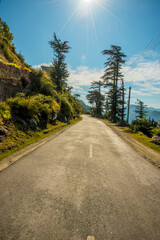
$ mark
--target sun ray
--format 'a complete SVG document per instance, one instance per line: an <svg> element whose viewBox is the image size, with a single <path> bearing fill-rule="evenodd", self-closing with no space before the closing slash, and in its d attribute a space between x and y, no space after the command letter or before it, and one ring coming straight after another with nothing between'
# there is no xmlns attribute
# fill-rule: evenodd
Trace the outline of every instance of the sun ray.
<svg viewBox="0 0 160 240"><path fill-rule="evenodd" d="M109 14L111 15L109 16L111 16L120 23L124 25L127 29L133 32L134 32L133 29L132 29L125 23L119 18L109 10L106 6L102 4L102 1L97 0L95 1L97 5L98 5L103 9Z"/></svg>
<svg viewBox="0 0 160 240"><path fill-rule="evenodd" d="M94 32L97 45L98 49L100 49L100 47L98 39L96 27L94 19L94 10L92 9L90 13L91 17L91 20Z"/></svg>
<svg viewBox="0 0 160 240"><path fill-rule="evenodd" d="M73 17L77 14L79 6L77 6L69 17L64 24L60 30L59 30L58 34L60 34L64 29L67 25L68 24L69 24Z"/></svg>

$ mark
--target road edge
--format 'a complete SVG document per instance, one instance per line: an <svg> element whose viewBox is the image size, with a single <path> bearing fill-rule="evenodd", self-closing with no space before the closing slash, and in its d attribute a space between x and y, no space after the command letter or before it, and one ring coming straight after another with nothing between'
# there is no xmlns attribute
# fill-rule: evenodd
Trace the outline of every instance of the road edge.
<svg viewBox="0 0 160 240"><path fill-rule="evenodd" d="M13 164L17 161L21 159L23 157L27 155L38 148L55 138L65 131L69 129L71 127L79 122L80 121L78 121L74 123L63 128L64 129L59 130L56 132L50 135L49 136L42 139L37 142L31 144L21 149L14 153L10 156L5 158L0 161L0 172L1 172Z"/></svg>
<svg viewBox="0 0 160 240"><path fill-rule="evenodd" d="M101 121L102 121L109 127L120 137L127 143L136 151L143 157L155 166L159 168L160 168L160 154L152 149L146 146L139 142L135 139L130 136L121 129L111 123L104 121L106 120L101 119Z"/></svg>

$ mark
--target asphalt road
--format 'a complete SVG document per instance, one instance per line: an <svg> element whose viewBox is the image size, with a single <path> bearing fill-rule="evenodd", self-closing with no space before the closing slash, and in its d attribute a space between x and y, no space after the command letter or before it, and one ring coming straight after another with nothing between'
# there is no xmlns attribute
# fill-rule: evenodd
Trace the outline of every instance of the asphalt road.
<svg viewBox="0 0 160 240"><path fill-rule="evenodd" d="M160 170L155 167L136 153L132 148L121 140L112 130L99 120L86 116L84 116L82 121L73 126L58 136L19 160L14 164L0 173L0 239L6 240L10 239L33 240L31 239L42 240L116 240L160 240Z"/></svg>

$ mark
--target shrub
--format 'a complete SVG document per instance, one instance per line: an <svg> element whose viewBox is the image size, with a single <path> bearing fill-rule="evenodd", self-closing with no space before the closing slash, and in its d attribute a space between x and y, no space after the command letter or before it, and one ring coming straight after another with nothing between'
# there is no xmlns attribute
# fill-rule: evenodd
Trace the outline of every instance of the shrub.
<svg viewBox="0 0 160 240"><path fill-rule="evenodd" d="M40 93L46 96L50 96L54 98L59 104L60 102L60 98L58 94L55 90L52 82L47 75L43 71L39 70L40 71L32 71L30 74L30 92L33 94Z"/></svg>
<svg viewBox="0 0 160 240"><path fill-rule="evenodd" d="M64 95L63 97L62 95L61 100L61 107L60 114L62 115L62 119L59 120L65 121L64 120L65 116L66 117L68 121L69 120L72 119L74 115L74 110L71 104Z"/></svg>
<svg viewBox="0 0 160 240"><path fill-rule="evenodd" d="M9 62L14 62L14 56L12 55L10 50L8 46L5 46L3 50L4 55Z"/></svg>
<svg viewBox="0 0 160 240"><path fill-rule="evenodd" d="M30 77L30 92L37 93L40 91L41 86L41 82L43 74L43 72L41 71L32 71L30 74L29 79Z"/></svg>
<svg viewBox="0 0 160 240"><path fill-rule="evenodd" d="M131 128L133 132L137 132L140 131L149 137L152 137L152 131L151 133L152 127L152 123L148 120L146 118L143 118L139 119L132 121L130 128Z"/></svg>
<svg viewBox="0 0 160 240"><path fill-rule="evenodd" d="M153 134L156 136L160 136L160 126L157 127L153 129Z"/></svg>
<svg viewBox="0 0 160 240"><path fill-rule="evenodd" d="M4 102L0 102L0 119L2 120L0 120L2 124L3 119L5 121L7 121L11 119L10 107Z"/></svg>
<svg viewBox="0 0 160 240"><path fill-rule="evenodd" d="M25 59L23 55L21 53L21 52L18 54L17 55L22 64L26 63L25 62ZM13 49L12 51L14 52Z"/></svg>
<svg viewBox="0 0 160 240"><path fill-rule="evenodd" d="M7 100L8 103L11 109L12 116L13 115L17 116L25 120L27 119L36 118L34 119L38 120L39 124L44 126L45 125L52 119L53 114L57 114L59 112L60 108L60 107L57 102L52 99L53 98L49 96L45 96L41 94L36 95L28 97L24 97L26 96L23 93L19 94L14 98L11 98Z"/></svg>
<svg viewBox="0 0 160 240"><path fill-rule="evenodd" d="M76 117L78 117L82 111L82 107L81 103L77 100L75 100L73 104L74 109L75 111Z"/></svg>

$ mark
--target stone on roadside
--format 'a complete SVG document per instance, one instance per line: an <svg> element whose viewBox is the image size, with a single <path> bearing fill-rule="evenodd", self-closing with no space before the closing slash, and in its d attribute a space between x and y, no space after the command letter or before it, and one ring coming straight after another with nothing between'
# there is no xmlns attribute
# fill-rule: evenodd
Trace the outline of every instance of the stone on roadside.
<svg viewBox="0 0 160 240"><path fill-rule="evenodd" d="M151 142L155 144L160 145L160 137L158 136L153 136L151 140Z"/></svg>

